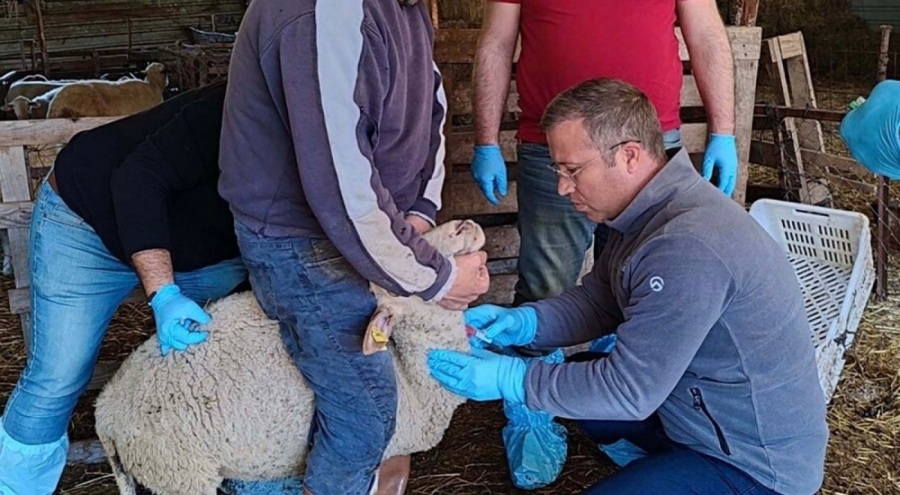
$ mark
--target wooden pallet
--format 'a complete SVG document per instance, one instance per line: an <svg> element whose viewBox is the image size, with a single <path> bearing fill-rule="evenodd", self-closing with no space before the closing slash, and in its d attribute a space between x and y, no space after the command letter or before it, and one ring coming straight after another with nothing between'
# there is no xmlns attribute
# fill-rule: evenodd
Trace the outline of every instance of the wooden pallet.
<svg viewBox="0 0 900 495"><path fill-rule="evenodd" d="M765 69L771 84L775 89L775 104L804 109L816 109L817 105L808 63L808 59L802 32L797 32L765 39L762 48L762 58L765 62ZM825 152L822 130L819 121L787 118L779 128L772 129L774 142L778 144L774 158L781 164L784 179L781 187L795 196L793 200L808 204L816 204L826 199L828 195L827 187L817 182L808 180L804 164L804 150L820 153ZM783 156L781 149L786 150ZM826 177L829 172L823 171Z"/></svg>

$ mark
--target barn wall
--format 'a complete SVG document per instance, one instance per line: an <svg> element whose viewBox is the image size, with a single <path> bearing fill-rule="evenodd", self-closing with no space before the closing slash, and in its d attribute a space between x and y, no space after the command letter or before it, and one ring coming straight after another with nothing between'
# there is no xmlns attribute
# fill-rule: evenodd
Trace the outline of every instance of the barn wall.
<svg viewBox="0 0 900 495"><path fill-rule="evenodd" d="M483 10L484 0L438 0L438 10L440 25L442 27L465 28L480 28L481 16Z"/></svg>
<svg viewBox="0 0 900 495"><path fill-rule="evenodd" d="M49 74L64 72L78 62L88 68L92 67L95 57L111 59L118 54L121 59L127 51L150 50L173 44L178 40L190 40L188 25L209 31L214 25L218 31L232 32L237 29L245 8L245 0L42 0L42 12L49 62ZM19 5L16 12L5 18L0 12L0 71L35 68L35 60L40 63L40 51L36 16L29 0L27 6ZM24 46L24 61L21 53Z"/></svg>

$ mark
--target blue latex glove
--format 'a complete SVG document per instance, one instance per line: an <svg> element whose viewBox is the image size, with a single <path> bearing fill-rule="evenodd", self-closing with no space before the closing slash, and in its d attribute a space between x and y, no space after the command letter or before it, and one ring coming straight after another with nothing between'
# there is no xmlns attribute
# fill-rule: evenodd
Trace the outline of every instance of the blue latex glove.
<svg viewBox="0 0 900 495"><path fill-rule="evenodd" d="M504 401L504 412L509 421L502 431L502 436L506 450L508 464L513 484L522 490L533 490L553 483L561 472L567 457L567 433L565 427L553 420L553 416L543 411L531 411L525 404L511 401ZM558 349L549 355L534 359L553 364L563 363L565 355ZM504 353L514 352L508 349Z"/></svg>
<svg viewBox="0 0 900 495"><path fill-rule="evenodd" d="M647 452L625 439L621 439L613 443L606 445L601 444L597 447L612 460L618 467L624 467L634 461L647 456Z"/></svg>
<svg viewBox="0 0 900 495"><path fill-rule="evenodd" d="M428 361L431 376L451 392L473 400L484 401L502 399L513 402L524 403L525 397L524 380L527 366L524 359L496 354L485 349L473 348L471 354L447 350L433 350L429 352Z"/></svg>
<svg viewBox="0 0 900 495"><path fill-rule="evenodd" d="M182 294L177 286L173 284L167 284L158 290L150 302L156 322L157 333L162 355L167 355L172 348L182 352L190 345L201 343L206 340L208 333L190 330L193 321L202 326L212 321L210 316L196 303Z"/></svg>
<svg viewBox="0 0 900 495"><path fill-rule="evenodd" d="M840 133L852 156L869 170L895 180L900 179L900 80L886 80L877 84L865 102L849 112L841 122Z"/></svg>
<svg viewBox="0 0 900 495"><path fill-rule="evenodd" d="M485 197L491 204L496 205L500 203L495 194L495 188L501 197L505 197L507 193L507 175L505 163L498 145L486 145L482 146L475 146L474 151L474 157L471 166L471 171L472 175Z"/></svg>
<svg viewBox="0 0 900 495"><path fill-rule="evenodd" d="M714 168L718 171L718 188L730 197L736 184L738 164L735 136L731 134L720 134L712 133L704 155L702 170L704 179L711 180Z"/></svg>
<svg viewBox="0 0 900 495"><path fill-rule="evenodd" d="M599 338L591 342L589 349L592 352L610 354L615 347L617 342L617 334L613 333Z"/></svg>
<svg viewBox="0 0 900 495"><path fill-rule="evenodd" d="M537 318L536 311L529 306L510 309L494 305L486 304L469 309L464 312L466 324L474 328L484 340L501 347L510 346L523 346L529 344L534 340L537 328Z"/></svg>

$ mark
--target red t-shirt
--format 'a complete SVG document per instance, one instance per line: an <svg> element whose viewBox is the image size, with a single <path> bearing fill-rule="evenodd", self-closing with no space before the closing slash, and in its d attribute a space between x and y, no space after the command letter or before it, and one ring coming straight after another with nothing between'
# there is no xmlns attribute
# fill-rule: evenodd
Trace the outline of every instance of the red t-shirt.
<svg viewBox="0 0 900 495"><path fill-rule="evenodd" d="M663 132L680 127L679 110L683 73L674 30L676 18L676 0L491 0L499 2L521 4L520 27L522 46L516 74L521 112L518 134L520 141L545 143L546 139L539 127L540 118L552 98L566 89L586 80L598 77L612 77L631 83L647 94L659 116Z"/></svg>

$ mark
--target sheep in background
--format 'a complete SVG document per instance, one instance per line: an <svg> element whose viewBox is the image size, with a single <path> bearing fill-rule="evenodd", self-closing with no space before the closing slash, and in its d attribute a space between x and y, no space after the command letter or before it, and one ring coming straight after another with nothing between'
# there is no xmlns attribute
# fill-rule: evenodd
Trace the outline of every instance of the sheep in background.
<svg viewBox="0 0 900 495"><path fill-rule="evenodd" d="M30 81L48 81L48 80L45 75L39 74L34 74L26 76L19 80L25 82ZM64 81L60 81L58 82L62 82Z"/></svg>
<svg viewBox="0 0 900 495"><path fill-rule="evenodd" d="M62 88L57 88L32 99L22 96L18 96L9 103L0 108L0 110L14 112L18 120L41 119L46 118L50 105L52 101Z"/></svg>
<svg viewBox="0 0 900 495"><path fill-rule="evenodd" d="M20 80L10 85L5 98L5 103L9 103L20 96L27 98L30 100L38 97L48 92L65 86L75 81L49 81L27 80ZM27 75L26 79L32 77Z"/></svg>
<svg viewBox="0 0 900 495"><path fill-rule="evenodd" d="M33 100L49 92L73 83L87 83L99 80L104 80L103 76L99 79L73 79L49 80L44 76L40 74L30 74L12 82L2 82L7 89L3 97L3 102L7 104L11 103L20 96L28 99Z"/></svg>
<svg viewBox="0 0 900 495"><path fill-rule="evenodd" d="M207 309L213 318L206 343L185 353L161 357L156 336L151 337L127 359L96 401L96 430L105 448L121 494L152 493L159 495L215 495L223 479L262 480L285 478L301 473L305 462L307 435L313 414L313 395L283 346L277 322L267 318L250 291L216 301ZM393 354L398 390L397 428L383 458L429 450L439 443L456 408L466 400L447 391L428 375L427 353L431 348L468 349L463 312L447 310L416 297L398 298L375 286L371 287L379 304L373 319L382 328L393 328L388 350ZM425 239L446 255L479 251L486 241L480 226L470 221L451 221L424 234ZM150 492L138 491L139 485Z"/></svg>
<svg viewBox="0 0 900 495"><path fill-rule="evenodd" d="M53 100L48 111L47 118L73 118L129 115L149 109L163 101L163 92L168 83L164 66L159 63L151 63L144 72L146 76L144 80L123 79L118 81L104 81L98 80L66 84Z"/></svg>
<svg viewBox="0 0 900 495"><path fill-rule="evenodd" d="M37 74L32 74L33 71L13 70L1 76L0 77L0 103L7 103L7 93L11 86L17 82L34 80L38 77L44 77Z"/></svg>

